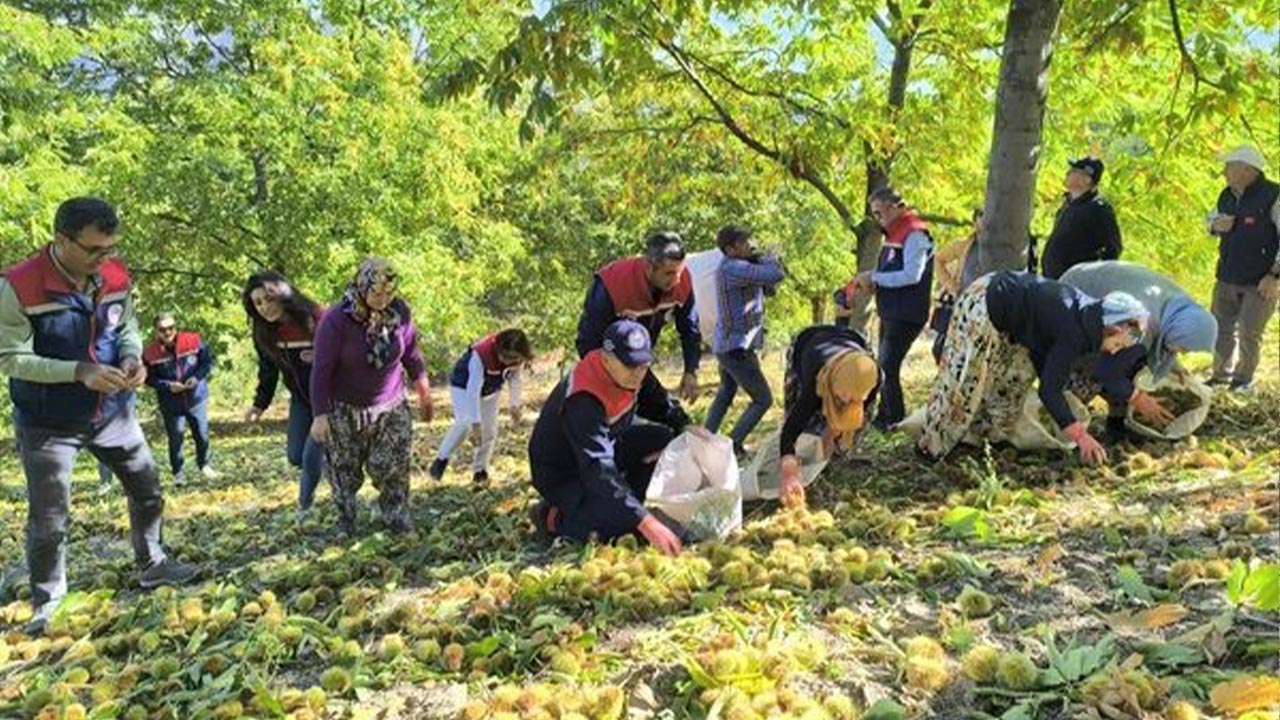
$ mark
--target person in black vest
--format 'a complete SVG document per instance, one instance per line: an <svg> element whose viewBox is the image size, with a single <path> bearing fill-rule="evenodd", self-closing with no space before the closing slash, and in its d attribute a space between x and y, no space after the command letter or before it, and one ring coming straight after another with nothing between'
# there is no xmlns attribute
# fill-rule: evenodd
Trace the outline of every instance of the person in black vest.
<svg viewBox="0 0 1280 720"><path fill-rule="evenodd" d="M1088 157L1069 161L1070 165L1066 178L1066 193L1063 204L1056 214L1054 227L1046 243L1042 263L1042 274L1047 278L1056 280L1072 266L1089 261L1119 259L1123 250L1120 230L1112 206L1096 191L1104 170L1104 163L1097 158Z"/></svg>
<svg viewBox="0 0 1280 720"><path fill-rule="evenodd" d="M587 352L566 378L555 387L542 407L528 445L532 483L543 499L531 510L535 530L542 536L567 536L584 542L593 538L605 541L636 532L664 554L677 555L683 546L679 535L644 508L643 500L659 455L680 429L674 425L669 406L662 396L640 391L653 357L650 335L641 323L623 319L613 322L604 330L601 347ZM652 422L641 424L632 422L636 414Z"/></svg>
<svg viewBox="0 0 1280 720"><path fill-rule="evenodd" d="M933 272L934 243L926 225L892 188L885 187L873 192L870 198L871 212L884 229L885 238L876 270L860 274L855 281L855 292L875 292L877 311L880 321L878 356L884 379L880 392L879 410L871 425L882 431L887 431L902 420L906 414L900 378L901 367L911 346L922 330L929 317Z"/></svg>
<svg viewBox="0 0 1280 720"><path fill-rule="evenodd" d="M1223 156L1227 186L1219 195L1215 210L1209 217L1209 232L1219 237L1219 258L1211 310L1219 324L1211 384L1229 384L1233 390L1248 392L1258 363L1261 340L1266 324L1276 310L1280 289L1280 186L1264 177L1262 156L1254 147L1241 146Z"/></svg>

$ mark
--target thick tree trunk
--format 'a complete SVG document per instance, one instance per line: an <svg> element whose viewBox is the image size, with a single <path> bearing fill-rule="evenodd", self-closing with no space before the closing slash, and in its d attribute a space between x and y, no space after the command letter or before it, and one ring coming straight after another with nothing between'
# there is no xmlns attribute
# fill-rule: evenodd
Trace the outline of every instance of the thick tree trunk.
<svg viewBox="0 0 1280 720"><path fill-rule="evenodd" d="M986 230L979 239L977 263L966 269L965 282L992 271L1025 267L1047 93L1048 70L1061 8L1059 0L1011 0L1009 9L998 90L985 203Z"/></svg>

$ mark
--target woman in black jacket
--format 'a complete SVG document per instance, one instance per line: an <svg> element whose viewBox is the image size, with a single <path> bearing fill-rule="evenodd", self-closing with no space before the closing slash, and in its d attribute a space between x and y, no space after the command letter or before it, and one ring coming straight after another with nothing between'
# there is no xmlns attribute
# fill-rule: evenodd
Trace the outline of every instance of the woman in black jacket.
<svg viewBox="0 0 1280 720"><path fill-rule="evenodd" d="M1063 433L1076 444L1083 459L1092 465L1106 462L1107 452L1071 412L1064 394L1075 360L1089 353L1114 354L1141 341L1147 321L1146 309L1128 293L1111 293L1099 300L1063 284L1028 273L1003 271L984 276L965 289L958 300L943 356L943 366L931 394L919 449L937 459L944 457L970 432L996 441L1008 437L1022 413L1022 402L1032 382L1038 381L1038 396ZM1106 388L1123 378L1106 363L1100 362L1097 380Z"/></svg>

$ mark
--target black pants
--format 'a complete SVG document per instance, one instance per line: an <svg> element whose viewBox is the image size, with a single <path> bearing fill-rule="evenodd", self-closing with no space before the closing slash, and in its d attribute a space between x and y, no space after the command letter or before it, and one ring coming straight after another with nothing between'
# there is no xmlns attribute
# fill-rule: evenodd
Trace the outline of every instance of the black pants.
<svg viewBox="0 0 1280 720"><path fill-rule="evenodd" d="M878 357L884 377L880 393L880 403L875 422L881 425L890 425L901 421L906 415L900 377L901 367L911 346L924 327L923 323L897 321L881 319L879 336Z"/></svg>

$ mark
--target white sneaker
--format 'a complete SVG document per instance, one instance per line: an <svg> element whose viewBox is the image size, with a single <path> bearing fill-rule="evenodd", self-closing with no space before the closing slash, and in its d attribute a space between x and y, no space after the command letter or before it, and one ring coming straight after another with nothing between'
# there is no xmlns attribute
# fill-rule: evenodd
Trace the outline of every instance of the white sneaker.
<svg viewBox="0 0 1280 720"><path fill-rule="evenodd" d="M185 469L181 470L174 474L173 479L173 484L176 486L181 486L185 484L186 480Z"/></svg>
<svg viewBox="0 0 1280 720"><path fill-rule="evenodd" d="M211 465L206 465L199 470L205 479L212 480L216 479L221 476L217 471L213 469Z"/></svg>

